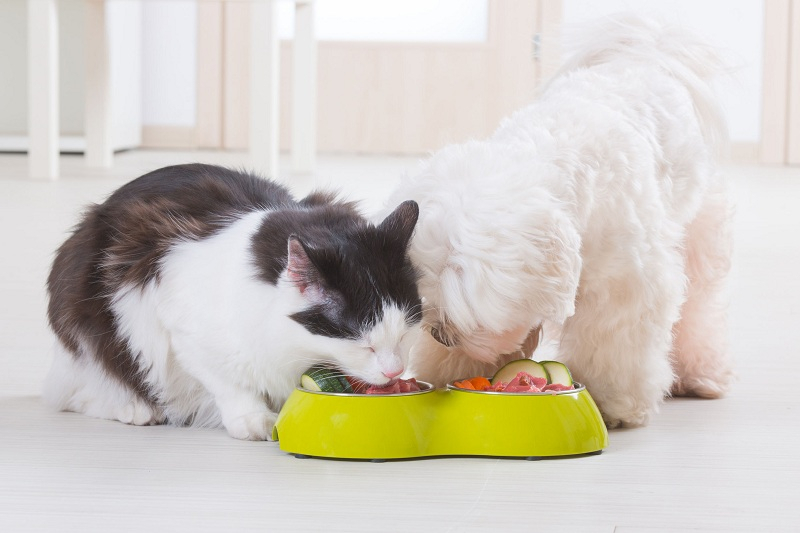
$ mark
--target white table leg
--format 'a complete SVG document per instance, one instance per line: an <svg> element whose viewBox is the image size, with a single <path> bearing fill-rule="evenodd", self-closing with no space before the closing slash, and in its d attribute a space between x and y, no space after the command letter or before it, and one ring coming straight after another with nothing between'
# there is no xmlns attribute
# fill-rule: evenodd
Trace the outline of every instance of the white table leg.
<svg viewBox="0 0 800 533"><path fill-rule="evenodd" d="M58 62L58 33L56 0L28 0L28 115L29 143L28 148L29 174L31 178L57 179L59 171L59 127Z"/></svg>
<svg viewBox="0 0 800 533"><path fill-rule="evenodd" d="M276 0L258 0L252 3L251 48L250 118L249 137L250 159L254 170L263 174L269 178L278 179L279 119L278 97L279 93L279 42L278 38Z"/></svg>
<svg viewBox="0 0 800 533"><path fill-rule="evenodd" d="M312 173L315 166L316 138L317 66L317 48L314 30L314 0L297 0L295 6L295 34L293 44L292 117L292 170L298 173Z"/></svg>
<svg viewBox="0 0 800 533"><path fill-rule="evenodd" d="M113 152L111 134L111 107L109 53L109 46L105 14L106 10L106 0L86 0L86 30L85 111L85 160L88 167L110 167L113 163Z"/></svg>

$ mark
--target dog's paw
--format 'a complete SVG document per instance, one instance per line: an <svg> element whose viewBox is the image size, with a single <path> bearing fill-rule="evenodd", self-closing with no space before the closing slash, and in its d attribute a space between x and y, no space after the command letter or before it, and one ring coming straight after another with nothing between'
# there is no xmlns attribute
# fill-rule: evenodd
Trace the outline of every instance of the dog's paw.
<svg viewBox="0 0 800 533"><path fill-rule="evenodd" d="M628 396L624 396L613 401L605 401L597 403L606 426L610 429L619 428L628 428L641 427L647 425L652 417L658 409L658 402L634 401L632 397Z"/></svg>
<svg viewBox="0 0 800 533"><path fill-rule="evenodd" d="M638 413L630 413L620 416L610 415L601 411L604 421L608 429L641 427L648 424L651 415L649 411L646 411Z"/></svg>
<svg viewBox="0 0 800 533"><path fill-rule="evenodd" d="M228 432L232 437L243 440L261 441L266 440L271 440L274 425L276 421L276 415L270 412L257 412L255 413L249 413L235 418L225 423L225 426Z"/></svg>
<svg viewBox="0 0 800 533"><path fill-rule="evenodd" d="M720 379L705 377L684 378L676 380L672 387L671 392L672 396L693 396L703 398L714 399L719 398L725 395L730 387L731 376L727 375Z"/></svg>

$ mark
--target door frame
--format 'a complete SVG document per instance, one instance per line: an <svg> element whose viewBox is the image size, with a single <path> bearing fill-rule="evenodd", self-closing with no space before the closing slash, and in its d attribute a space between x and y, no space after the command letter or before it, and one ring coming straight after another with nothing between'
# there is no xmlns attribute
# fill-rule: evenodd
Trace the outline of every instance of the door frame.
<svg viewBox="0 0 800 533"><path fill-rule="evenodd" d="M765 0L764 38L762 99L762 127L759 151L759 162L769 164L800 164L800 0Z"/></svg>

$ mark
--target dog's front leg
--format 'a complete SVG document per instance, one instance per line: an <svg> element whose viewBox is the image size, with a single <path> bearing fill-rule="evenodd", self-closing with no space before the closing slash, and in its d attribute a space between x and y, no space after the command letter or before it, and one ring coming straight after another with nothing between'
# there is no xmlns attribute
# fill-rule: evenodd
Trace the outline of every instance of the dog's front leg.
<svg viewBox="0 0 800 533"><path fill-rule="evenodd" d="M565 324L559 348L559 359L567 364L576 380L586 385L599 407L608 427L644 425L657 410L661 402L668 394L674 378L670 362L670 353L672 342L672 327L678 316L684 283L680 260L661 262L663 270L656 275L652 270L640 277L635 273L583 287L579 295L576 312Z"/></svg>

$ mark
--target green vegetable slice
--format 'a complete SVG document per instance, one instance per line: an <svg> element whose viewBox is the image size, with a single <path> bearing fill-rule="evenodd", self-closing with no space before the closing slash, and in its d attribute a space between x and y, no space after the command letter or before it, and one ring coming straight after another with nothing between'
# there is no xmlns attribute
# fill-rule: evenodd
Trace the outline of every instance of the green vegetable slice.
<svg viewBox="0 0 800 533"><path fill-rule="evenodd" d="M563 363L555 361L543 361L541 362L550 377L549 383L554 384L561 384L567 386L573 385L573 379L569 370Z"/></svg>
<svg viewBox="0 0 800 533"><path fill-rule="evenodd" d="M499 382L507 383L514 379L519 372L525 372L535 377L540 377L548 380L550 384L550 378L547 370L541 363L528 359L520 359L509 362L497 371L491 380L492 385L496 385Z"/></svg>
<svg viewBox="0 0 800 533"><path fill-rule="evenodd" d="M308 369L301 377L301 386L307 390L314 391L342 393L353 393L353 390L348 380L342 374L339 370L321 366L315 366Z"/></svg>

